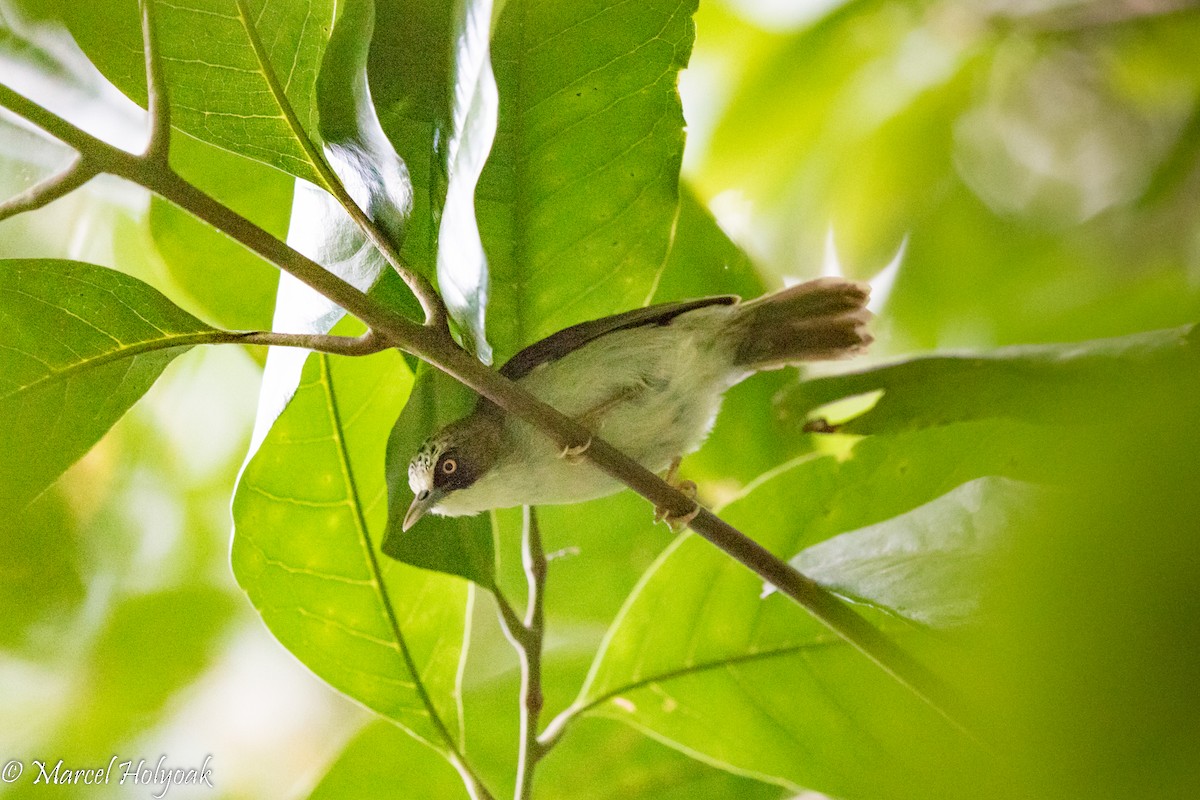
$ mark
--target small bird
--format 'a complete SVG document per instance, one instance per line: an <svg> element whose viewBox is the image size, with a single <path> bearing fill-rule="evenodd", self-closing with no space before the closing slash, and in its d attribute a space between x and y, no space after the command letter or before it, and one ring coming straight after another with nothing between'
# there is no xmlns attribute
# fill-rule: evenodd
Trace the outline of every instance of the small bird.
<svg viewBox="0 0 1200 800"><path fill-rule="evenodd" d="M659 472L701 446L711 430L726 391L755 372L807 361L845 358L862 352L873 339L865 328L871 314L865 308L870 289L866 284L839 278L820 278L745 302L732 294L651 306L568 327L518 352L499 372L650 469ZM578 457L579 453L561 450L550 438L481 397L471 414L442 428L423 443L408 466L409 483L415 497L402 523L407 531L426 513L455 517L514 506L574 503L612 494L624 485Z"/></svg>

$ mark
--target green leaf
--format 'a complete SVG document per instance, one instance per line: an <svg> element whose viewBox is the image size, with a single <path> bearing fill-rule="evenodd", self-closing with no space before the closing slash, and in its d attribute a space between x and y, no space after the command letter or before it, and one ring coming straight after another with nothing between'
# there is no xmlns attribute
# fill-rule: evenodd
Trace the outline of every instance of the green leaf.
<svg viewBox="0 0 1200 800"><path fill-rule="evenodd" d="M676 747L726 768L790 786L850 797L956 797L954 786L965 772L941 769L947 759L967 771L974 766L971 747L918 699L784 597L762 597L762 583L755 575L698 537L686 534L664 553L635 590L609 632L575 708L625 720ZM1026 480L1045 478L1068 460L1072 446L1054 441L1042 430L982 422L859 441L847 460L811 453L764 475L721 512L721 516L785 558L810 544L903 514L980 475L1005 475ZM863 612L874 624L903 633L909 646L932 647L907 624L864 607Z"/></svg>
<svg viewBox="0 0 1200 800"><path fill-rule="evenodd" d="M629 798L653 798L661 800L780 800L787 796L781 788L714 768L668 748L640 732L612 721L597 718L584 720L564 738L539 767L536 784L540 796L557 800L625 800Z"/></svg>
<svg viewBox="0 0 1200 800"><path fill-rule="evenodd" d="M500 99L498 134L475 197L479 224L491 272L489 336L502 362L522 347L571 324L646 304L666 256L678 208L678 177L683 147L683 120L675 81L692 50L694 0L564 3L541 0L509 0L502 10L491 45Z"/></svg>
<svg viewBox="0 0 1200 800"><path fill-rule="evenodd" d="M367 50L374 23L372 0L353 0L343 6L321 68L316 97L320 112L319 126L329 164L350 197L398 248L403 244L406 218L412 207L412 188L405 165L385 136L371 100L367 79ZM383 258L336 199L317 186L301 181L297 186L287 243L366 293L389 276L394 284L398 280ZM345 314L339 306L290 276L281 277L275 324L280 329L328 332ZM417 310L415 300L405 291L405 300L390 303L399 311L413 317ZM390 294L392 290L381 285L379 291Z"/></svg>
<svg viewBox="0 0 1200 800"><path fill-rule="evenodd" d="M270 328L279 270L228 237L156 195L150 199L149 225L152 237L173 281L201 307L209 319L226 328L254 330ZM285 237L291 210L293 179L283 173L185 135L175 135L171 146L171 162L174 169L200 189L279 238Z"/></svg>
<svg viewBox="0 0 1200 800"><path fill-rule="evenodd" d="M263 0L187 0L179 2L155 1L155 12L160 50L170 91L173 124L196 137L318 184L323 182L319 151L314 144L318 130L315 90L317 74L334 25L337 4L332 0L306 0L274 4ZM67 25L82 48L106 76L131 98L143 106L147 103L138 6L131 0L103 0L93 3L64 3L63 11Z"/></svg>
<svg viewBox="0 0 1200 800"><path fill-rule="evenodd" d="M435 0L375 0L377 19L367 64L372 96L379 111L381 125L410 172L413 194L412 215L407 226L403 252L405 259L424 275L434 277L436 270L437 232L446 189L445 141L451 120L452 52L457 4Z"/></svg>
<svg viewBox="0 0 1200 800"><path fill-rule="evenodd" d="M273 425L245 467L233 503L235 527L232 558L234 574L276 637L314 672L335 687L439 749L449 746L447 729L457 728L455 703L457 664L463 645L468 589L462 581L378 558L377 546L386 518L383 448L389 429L407 396L412 381L400 355L389 352L368 358L338 359L318 353L309 358L294 398Z"/></svg>
<svg viewBox="0 0 1200 800"><path fill-rule="evenodd" d="M837 536L803 550L789 562L802 573L849 600L872 605L922 624L944 627L967 623L978 608L983 584L982 576L988 557L994 555L1001 535L1029 513L1038 495L1030 485L999 478L982 478L971 481L916 509L883 522Z"/></svg>
<svg viewBox="0 0 1200 800"><path fill-rule="evenodd" d="M474 404L475 395L441 372L422 364L418 369L415 383L407 403L397 419L387 444L388 519L382 550L390 557L416 566L463 577L491 590L495 584L495 559L491 520L486 514L467 517L450 518L427 515L408 532L402 530L403 519L414 497L408 483L408 463L424 439L441 426L466 414Z"/></svg>
<svg viewBox="0 0 1200 800"><path fill-rule="evenodd" d="M1200 328L1195 325L1116 338L1065 344L1009 347L974 355L927 356L858 372L810 380L792 387L781 399L780 406L794 420L801 421L815 409L835 400L881 390L882 395L869 411L850 421L843 429L856 433L896 432L963 421L1002 418L1049 424L1114 424L1143 411L1142 397L1150 390L1182 391L1180 382L1193 385L1200 379Z"/></svg>
<svg viewBox="0 0 1200 800"><path fill-rule="evenodd" d="M492 45L501 87L501 131L480 183L478 207L491 269L492 340L506 357L526 342L523 329L534 325L543 336L562 326L648 302L663 268L678 205L677 180L682 143L682 121L673 77L686 61L691 41L690 6L668 2L669 10L632 8L620 3L605 3L602 10L547 8L525 0L506 4ZM448 156L449 188L438 257L440 284L469 306L487 297L487 265L472 243L471 187L478 156L487 150L491 92L481 31L486 16L482 5L469 6L456 51L457 91L452 139ZM494 580L491 532L473 520L429 520L405 535L399 528L410 498L405 467L419 443L439 426L470 409L433 410L431 393L422 408L399 419L389 449L391 504L387 552L412 563L460 574L490 586ZM551 272L527 281L522 250L560 247L559 235L585 238L600 233L626 239L626 247L596 249L581 239L556 255L564 260L554 268L575 277L568 295ZM494 237L540 202L538 230L517 229L516 239L503 245L502 262L497 267ZM580 270L617 275L621 289L592 293ZM551 293L575 306L567 317L537 305ZM562 154L526 163L538 141ZM619 60L622 75L609 62L642 43L644 52ZM592 199L583 215L569 204L585 193ZM511 192L500 206L484 200L489 192ZM597 140L595 131L607 127L612 140ZM538 166L558 159L561 168L547 171ZM649 121L634 118L649 109L656 113ZM594 213L604 214L607 221L597 227ZM632 148L612 149L622 141L632 142ZM486 343L476 337L475 345L485 354ZM552 138L561 133L569 148Z"/></svg>
<svg viewBox="0 0 1200 800"><path fill-rule="evenodd" d="M370 800L374 798L427 798L441 800L466 800L467 794L462 780L446 760L390 723L378 721L368 725L348 744L309 796L310 800Z"/></svg>
<svg viewBox="0 0 1200 800"><path fill-rule="evenodd" d="M152 384L169 362L190 346L206 339L213 331L147 285L122 273L83 263L52 260L11 260L0 262L0 460L0 509L20 508L34 498L92 446Z"/></svg>

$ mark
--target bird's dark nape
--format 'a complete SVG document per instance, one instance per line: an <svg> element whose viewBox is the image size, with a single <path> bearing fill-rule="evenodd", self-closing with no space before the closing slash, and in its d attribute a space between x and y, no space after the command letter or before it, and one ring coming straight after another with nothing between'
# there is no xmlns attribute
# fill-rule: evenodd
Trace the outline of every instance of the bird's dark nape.
<svg viewBox="0 0 1200 800"><path fill-rule="evenodd" d="M734 334L737 338L735 364L754 370L766 370L806 361L839 359L859 354L871 343L872 337L865 327L872 315L866 308L870 290L867 284L840 278L820 278L764 296L740 306L733 324Z"/></svg>

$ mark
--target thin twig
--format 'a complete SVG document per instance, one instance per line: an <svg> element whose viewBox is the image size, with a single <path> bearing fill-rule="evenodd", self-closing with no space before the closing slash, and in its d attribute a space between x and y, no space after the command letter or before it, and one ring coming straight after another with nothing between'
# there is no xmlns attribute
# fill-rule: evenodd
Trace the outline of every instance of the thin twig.
<svg viewBox="0 0 1200 800"><path fill-rule="evenodd" d="M542 657L544 638L544 593L547 565L535 508L527 506L524 510L522 548L522 560L526 575L529 595L524 626L527 633L527 642L523 652L520 735L521 745L518 759L515 800L527 800L531 797L534 768L542 754L538 740L540 715L544 704L542 684Z"/></svg>
<svg viewBox="0 0 1200 800"><path fill-rule="evenodd" d="M76 156L72 163L59 173L38 183L21 193L0 204L0 221L24 212L38 209L60 198L82 186L96 176L97 171L91 168L82 157Z"/></svg>
<svg viewBox="0 0 1200 800"><path fill-rule="evenodd" d="M141 11L141 21L147 89L147 109L150 120L150 138L144 153L146 160L168 164L171 130L171 112L168 88L157 40L157 30L155 21L154 0L139 0Z"/></svg>
<svg viewBox="0 0 1200 800"><path fill-rule="evenodd" d="M442 370L510 414L532 424L560 446L578 449L591 463L674 516L686 516L696 507L694 501L617 449L459 348L445 329L414 324L374 300L207 195L169 170L147 166L145 161L100 141L0 84L0 104L86 154L97 169L126 178L149 189L210 224L305 283L365 322L384 343L404 350ZM845 603L709 511L701 508L689 527L802 606L962 730L962 707L946 685Z"/></svg>
<svg viewBox="0 0 1200 800"><path fill-rule="evenodd" d="M390 347L371 332L355 337L321 334L297 334L268 331L227 332L222 331L213 335L212 344L240 344L304 348L319 352L347 356L365 356L386 350Z"/></svg>
<svg viewBox="0 0 1200 800"><path fill-rule="evenodd" d="M522 532L522 561L526 577L528 598L524 620L520 619L505 596L498 591L494 592L504 632L518 654L521 669L520 724L518 758L514 800L527 800L531 797L534 768L545 752L539 740L539 721L544 702L542 683L542 657L544 638L544 591L547 572L547 563L535 509L527 506L524 510Z"/></svg>

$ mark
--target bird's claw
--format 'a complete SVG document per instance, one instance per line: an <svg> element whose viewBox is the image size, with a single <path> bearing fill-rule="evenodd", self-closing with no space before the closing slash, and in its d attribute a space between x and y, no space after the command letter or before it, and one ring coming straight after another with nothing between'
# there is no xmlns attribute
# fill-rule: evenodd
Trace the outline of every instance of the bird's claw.
<svg viewBox="0 0 1200 800"><path fill-rule="evenodd" d="M564 446L558 457L572 464L582 461L582 456L591 446L592 440L590 436L583 444L574 446L570 445Z"/></svg>
<svg viewBox="0 0 1200 800"><path fill-rule="evenodd" d="M694 502L691 510L683 514L673 514L669 509L659 506L655 507L655 522L666 522L673 532L678 532L689 525L700 511L701 507L698 502ZM691 500L695 501L698 489L696 483L690 480L677 480L677 474L681 459L676 457L669 467L664 479L670 485L687 496Z"/></svg>

